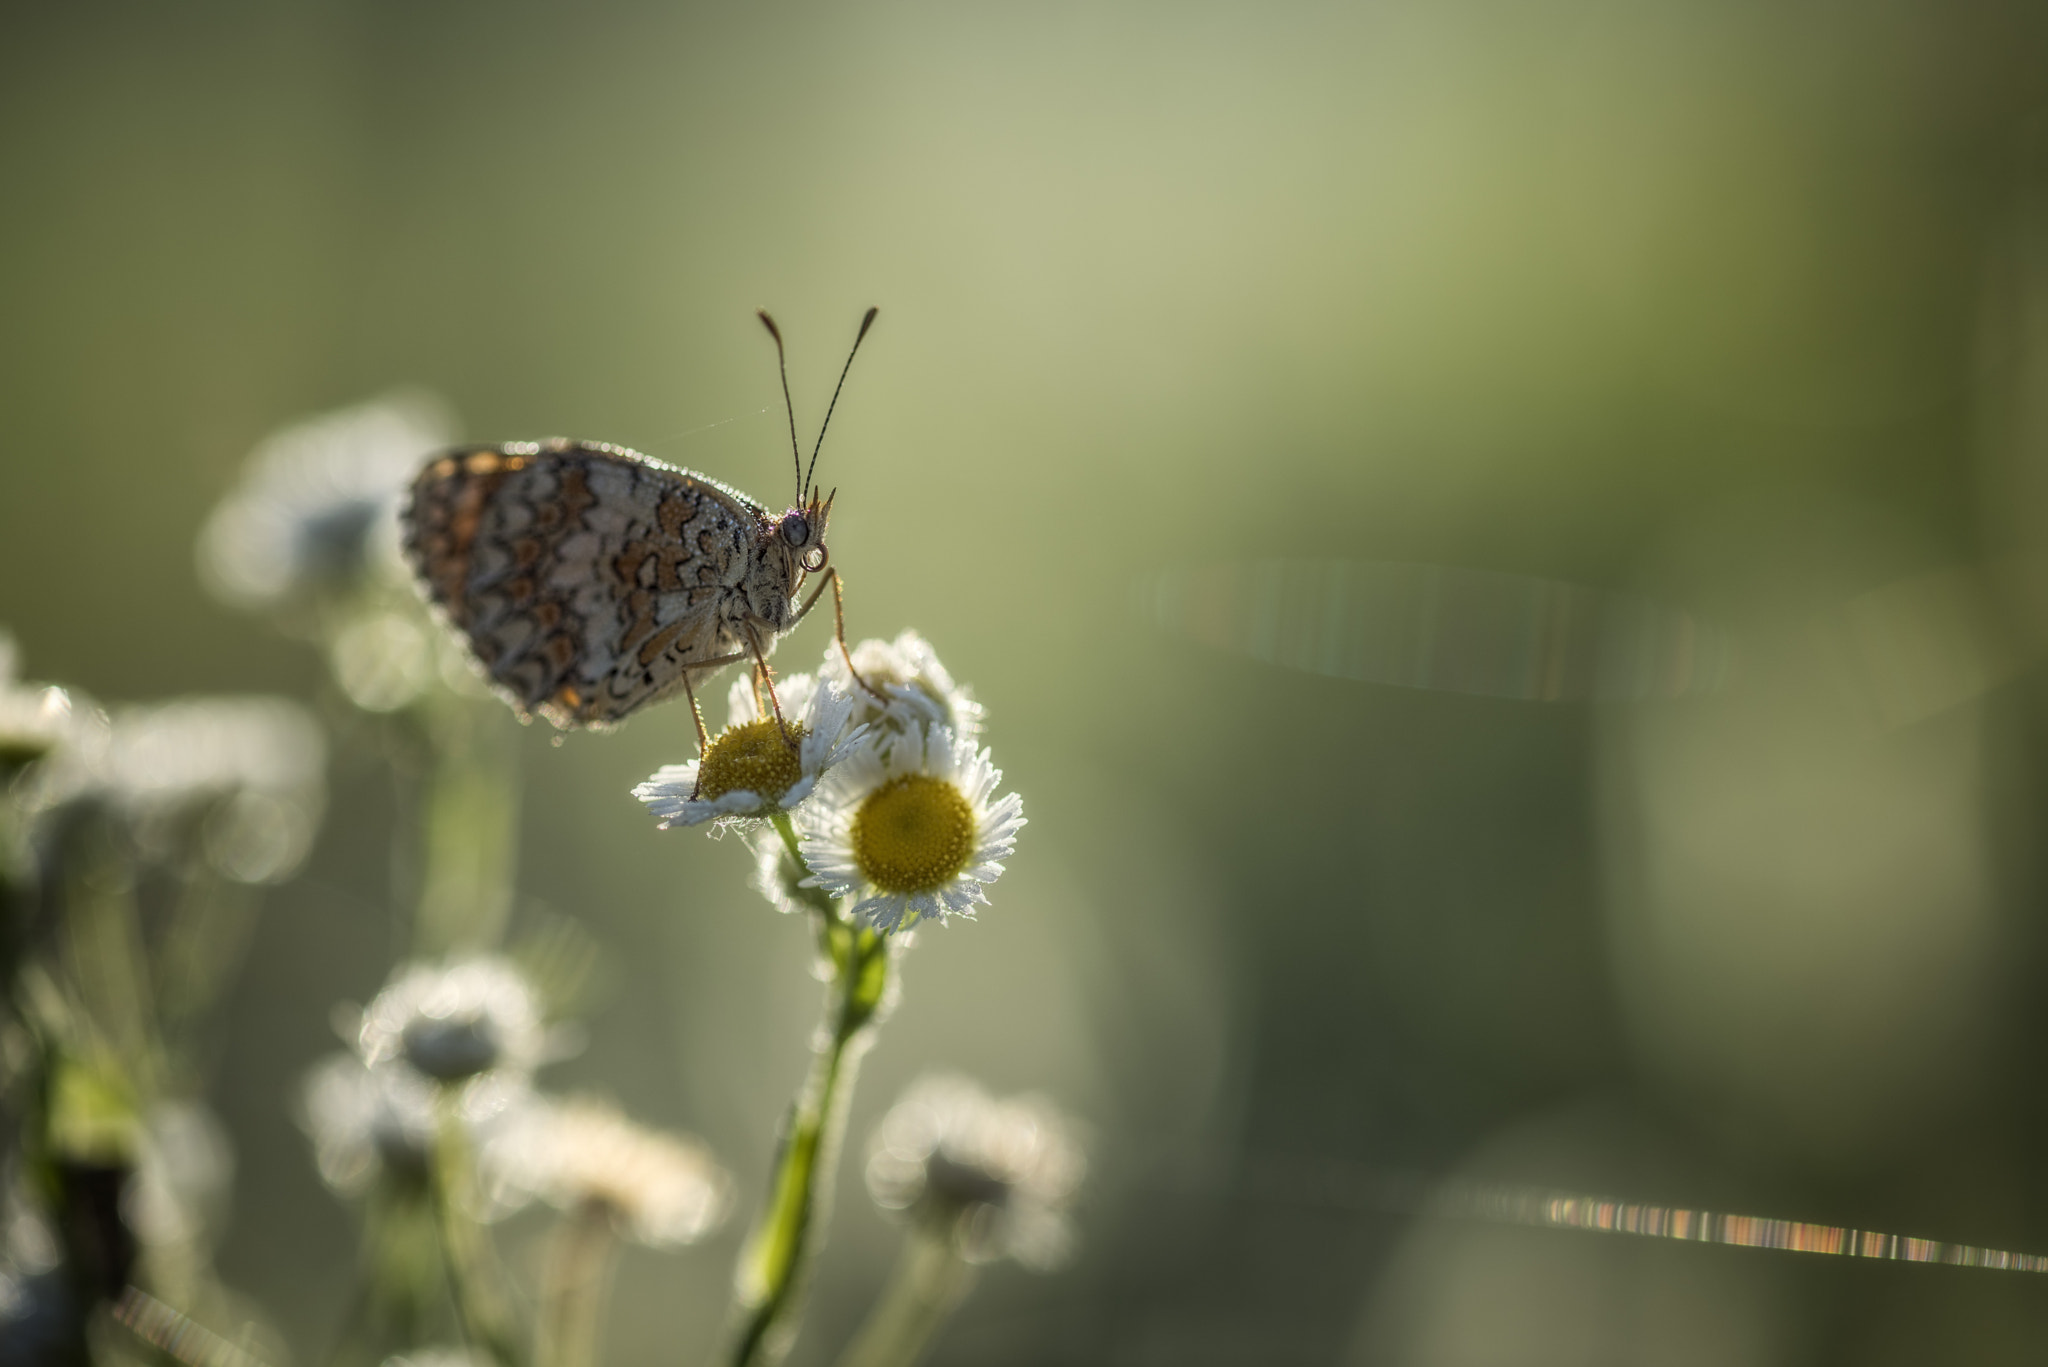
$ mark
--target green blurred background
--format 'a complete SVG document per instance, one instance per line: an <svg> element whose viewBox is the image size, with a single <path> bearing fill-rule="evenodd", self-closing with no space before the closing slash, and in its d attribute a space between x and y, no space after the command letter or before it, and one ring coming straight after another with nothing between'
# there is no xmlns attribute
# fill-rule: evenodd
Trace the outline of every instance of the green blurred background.
<svg viewBox="0 0 2048 1367"><path fill-rule="evenodd" d="M2047 949L2036 832L2048 741L2032 657L2048 632L2048 15L2027 4L936 4L862 5L209 4L12 7L0 22L0 606L29 670L117 701L193 691L314 690L315 656L205 598L193 538L255 441L284 421L409 383L442 393L479 441L566 434L626 443L779 502L790 483L771 349L749 311L773 307L790 341L801 423L813 428L861 308L883 308L821 461L854 635L920 628L990 708L989 738L1033 822L984 919L924 934L853 1109L855 1145L905 1081L934 1065L1049 1093L1092 1125L1096 1158L1079 1261L1051 1279L996 1272L937 1346L942 1363L2032 1362L2048 1338L2048 1284L2022 1276L1409 1220L1345 1197L1351 1178L1393 1171L1496 1177L2048 1252ZM606 737L523 735L522 898L585 922L607 953L589 1050L552 1074L706 1138L755 1194L817 1009L803 929L760 904L739 847L655 831L626 789L691 748L686 715L668 707ZM1274 556L1439 562L1647 593L1722 625L1742 643L1737 684L1712 698L1602 706L1464 697L1297 674L1174 639L1130 610L1132 584L1158 567ZM346 755L313 867L270 899L218 1064L216 1100L240 1148L235 1227L220 1264L314 1362L346 1295L353 1224L320 1188L287 1106L298 1071L332 1046L330 1004L373 994L389 963L388 811L374 766ZM696 1358L715 1340L738 1226L704 1250L627 1258L610 1341L620 1364ZM800 1363L825 1361L880 1284L896 1237L846 1180ZM825 646L815 625L782 648L791 667Z"/></svg>

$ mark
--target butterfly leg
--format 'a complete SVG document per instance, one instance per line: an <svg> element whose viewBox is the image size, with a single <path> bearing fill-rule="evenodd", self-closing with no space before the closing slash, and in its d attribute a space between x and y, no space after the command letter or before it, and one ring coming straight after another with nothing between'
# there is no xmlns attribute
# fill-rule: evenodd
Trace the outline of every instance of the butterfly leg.
<svg viewBox="0 0 2048 1367"><path fill-rule="evenodd" d="M757 638L749 630L748 642L756 663L755 682L757 707L762 687L766 687L767 699L785 741L793 750L798 748L798 739L783 716L774 686L772 674Z"/></svg>
<svg viewBox="0 0 2048 1367"><path fill-rule="evenodd" d="M792 626L806 617L829 585L834 594L835 638L851 677L864 690L886 705L888 697L863 678L854 666L846 638L844 622L842 581L836 568L824 570L825 583L820 583L792 620Z"/></svg>
<svg viewBox="0 0 2048 1367"><path fill-rule="evenodd" d="M709 748L710 741L699 703L689 678L689 670L684 670L681 675L683 688L690 706L699 744L699 756L700 762Z"/></svg>
<svg viewBox="0 0 2048 1367"><path fill-rule="evenodd" d="M681 675L682 685L689 704L696 730L699 746L699 777L691 792L691 801L696 800L701 784L702 760L708 752L710 743L701 708L689 679L689 670L684 670Z"/></svg>
<svg viewBox="0 0 2048 1367"><path fill-rule="evenodd" d="M738 652L702 661L681 671L679 677L690 706L699 744L700 776L701 783L701 761L710 747L711 742L690 677L692 671L705 672L746 658L746 652ZM692 790L692 801L696 796L696 791Z"/></svg>

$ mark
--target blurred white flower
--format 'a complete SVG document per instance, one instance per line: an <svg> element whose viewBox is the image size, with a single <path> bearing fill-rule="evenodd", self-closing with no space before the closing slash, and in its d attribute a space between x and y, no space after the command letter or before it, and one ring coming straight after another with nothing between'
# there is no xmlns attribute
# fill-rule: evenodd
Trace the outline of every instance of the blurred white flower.
<svg viewBox="0 0 2048 1367"><path fill-rule="evenodd" d="M145 1245L206 1245L224 1223L232 1185L234 1154L226 1129L208 1108L195 1101L160 1103L145 1118L132 1181L122 1200L127 1221Z"/></svg>
<svg viewBox="0 0 2048 1367"><path fill-rule="evenodd" d="M361 1193L381 1171L418 1180L427 1172L433 1146L435 1091L430 1081L408 1070L391 1067L369 1068L353 1053L338 1053L321 1060L308 1071L301 1086L299 1118L314 1146L316 1163L325 1183L348 1196Z"/></svg>
<svg viewBox="0 0 2048 1367"><path fill-rule="evenodd" d="M117 709L109 720L74 713L69 738L41 774L34 801L46 807L83 798L103 800L130 820L144 853L161 856L178 845L187 819L198 819L197 836L209 860L226 876L250 884L280 881L294 872L310 849L324 803L325 737L304 707L279 697L199 697Z"/></svg>
<svg viewBox="0 0 2048 1367"><path fill-rule="evenodd" d="M392 1062L369 1067L354 1053L335 1053L311 1067L301 1085L297 1117L312 1143L321 1178L339 1194L357 1196L381 1178L412 1185L425 1181L434 1150L439 1096L434 1084L416 1071ZM522 1078L500 1074L476 1080L453 1100L478 1159L483 1188L492 1194L491 1208L478 1214L490 1217L516 1208L525 1199L523 1191L496 1181L489 1164L499 1136L523 1123L523 1113L535 1103Z"/></svg>
<svg viewBox="0 0 2048 1367"><path fill-rule="evenodd" d="M799 673L777 682L777 693L797 743L793 748L773 715L764 715L754 696L750 676L735 681L730 694L730 722L698 761L664 766L632 792L658 818L661 829L718 821L722 824L764 817L795 808L811 795L822 776L851 752L863 733L847 729L854 702L844 691Z"/></svg>
<svg viewBox="0 0 2048 1367"><path fill-rule="evenodd" d="M36 1195L17 1182L10 1184L0 1198L0 1266L18 1274L35 1275L56 1269L62 1261L62 1251L55 1232Z"/></svg>
<svg viewBox="0 0 2048 1367"><path fill-rule="evenodd" d="M454 421L442 401L421 392L399 392L297 423L268 436L249 457L242 480L213 511L198 548L202 576L217 595L235 607L268 608L321 589L346 589L383 567L397 573L396 508L403 489L427 455L453 440Z"/></svg>
<svg viewBox="0 0 2048 1367"><path fill-rule="evenodd" d="M970 740L959 739L945 726L914 729L879 748L861 747L826 778L815 801L796 812L803 856L813 875L806 883L824 888L831 896L859 898L852 911L883 932L907 929L923 920L972 915L972 907L986 903L985 887L1001 875L1022 824L1021 799L1015 792L991 800L1002 773Z"/></svg>
<svg viewBox="0 0 2048 1367"><path fill-rule="evenodd" d="M67 691L58 687L25 684L19 680L17 650L12 637L0 631L0 772L38 760L61 746L71 742L88 720L75 712L73 699Z"/></svg>
<svg viewBox="0 0 2048 1367"><path fill-rule="evenodd" d="M493 1146L492 1165L502 1182L533 1193L561 1210L601 1207L625 1236L649 1247L674 1248L698 1241L720 1226L732 1204L732 1181L707 1150L694 1141L642 1127L605 1103L583 1097L537 1104Z"/></svg>
<svg viewBox="0 0 2048 1367"><path fill-rule="evenodd" d="M477 957L436 964L416 963L402 966L363 1013L358 1039L362 1058L370 1066L402 1061L428 1078L448 1084L494 1072L523 1077L540 1063L548 1041L537 997L522 974L502 958Z"/></svg>
<svg viewBox="0 0 2048 1367"><path fill-rule="evenodd" d="M1073 1124L1048 1102L1036 1097L993 1098L970 1079L955 1075L929 1075L914 1083L885 1117L871 1139L866 1174L869 1192L880 1208L923 1223L951 1241L955 1252L971 1263L1010 1257L1036 1270L1055 1266L1070 1250L1073 1236L1064 1212L1085 1174L1086 1163Z"/></svg>
<svg viewBox="0 0 2048 1367"><path fill-rule="evenodd" d="M869 638L851 648L854 665L865 684L885 695L886 703L855 682L835 642L827 647L819 677L850 694L856 704L851 722L870 726L869 744L878 744L915 728L944 725L963 741L979 738L985 711L964 686L957 685L928 642L914 630L905 630L892 641Z"/></svg>

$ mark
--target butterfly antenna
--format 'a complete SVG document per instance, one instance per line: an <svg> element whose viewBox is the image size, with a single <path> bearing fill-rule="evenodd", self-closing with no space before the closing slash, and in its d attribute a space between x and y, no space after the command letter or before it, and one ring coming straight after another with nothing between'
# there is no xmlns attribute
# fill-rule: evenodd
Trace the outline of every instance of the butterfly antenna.
<svg viewBox="0 0 2048 1367"><path fill-rule="evenodd" d="M870 307L865 313L857 336L835 388L824 422L821 427L809 466L804 472L800 488L800 501L808 495L811 475L837 400L858 349L878 315L878 307Z"/></svg>
<svg viewBox="0 0 2048 1367"><path fill-rule="evenodd" d="M786 359L783 340L775 322L765 309L759 309L756 313L774 340L778 355L778 365L792 444L792 454L799 480L799 503L801 503L807 478L803 467L797 435L793 408L787 376Z"/></svg>

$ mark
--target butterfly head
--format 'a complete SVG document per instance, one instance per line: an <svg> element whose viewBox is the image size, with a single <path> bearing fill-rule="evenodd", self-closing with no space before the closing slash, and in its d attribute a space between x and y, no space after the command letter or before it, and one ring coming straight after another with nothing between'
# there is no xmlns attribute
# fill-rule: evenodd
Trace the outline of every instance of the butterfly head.
<svg viewBox="0 0 2048 1367"><path fill-rule="evenodd" d="M836 489L832 495L821 499L814 492L807 501L786 511L774 525L772 534L803 572L814 574L824 570L829 560L825 537L831 506L836 494Z"/></svg>

